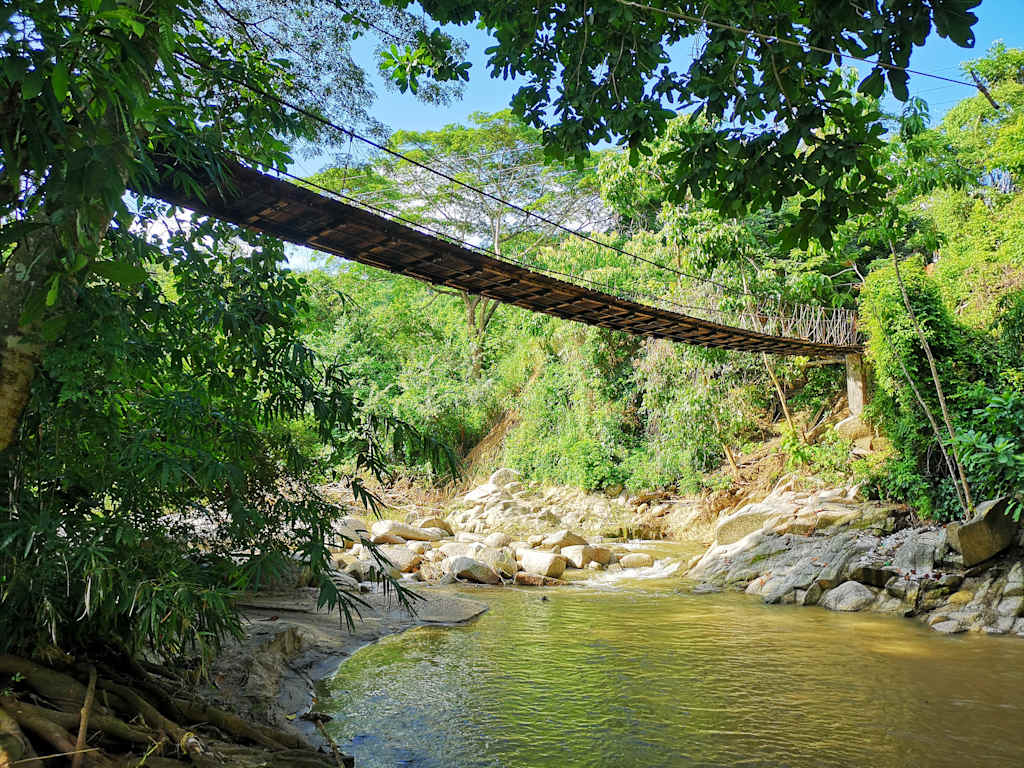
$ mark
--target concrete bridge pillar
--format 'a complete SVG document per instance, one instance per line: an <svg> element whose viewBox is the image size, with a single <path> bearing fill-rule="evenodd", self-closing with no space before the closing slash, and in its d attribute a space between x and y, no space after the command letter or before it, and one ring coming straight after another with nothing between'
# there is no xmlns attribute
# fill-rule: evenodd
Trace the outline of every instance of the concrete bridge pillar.
<svg viewBox="0 0 1024 768"><path fill-rule="evenodd" d="M865 363L861 354L846 354L845 359L847 391L849 411L852 416L858 416L863 412L867 397L867 373Z"/></svg>

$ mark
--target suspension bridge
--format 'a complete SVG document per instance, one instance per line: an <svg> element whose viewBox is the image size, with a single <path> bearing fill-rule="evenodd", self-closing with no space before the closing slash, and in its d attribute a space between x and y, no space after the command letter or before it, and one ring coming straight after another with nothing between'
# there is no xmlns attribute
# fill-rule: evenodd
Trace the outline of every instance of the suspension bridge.
<svg viewBox="0 0 1024 768"><path fill-rule="evenodd" d="M612 288L581 277L506 257L475 244L404 218L401 211L387 210L360 200L263 172L233 160L226 164L226 182L215 183L209 174L168 162L159 182L143 192L167 202L309 248L436 285L457 289L537 312L636 335L707 347L813 357L853 356L860 352L853 311L808 305L785 306L748 297L740 309L726 309L715 297L701 305L678 303L649 294ZM602 244L588 235L573 233L594 243Z"/></svg>

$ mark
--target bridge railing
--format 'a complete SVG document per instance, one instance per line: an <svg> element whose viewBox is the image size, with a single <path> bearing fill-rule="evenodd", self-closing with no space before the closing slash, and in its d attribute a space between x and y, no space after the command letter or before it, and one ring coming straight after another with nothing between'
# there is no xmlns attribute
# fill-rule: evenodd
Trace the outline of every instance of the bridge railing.
<svg viewBox="0 0 1024 768"><path fill-rule="evenodd" d="M394 197L381 195L378 191L371 195L348 194L343 190L331 189L282 171L271 171L340 201L383 217L420 232L480 253L488 257L585 287L601 293L730 327L739 328L768 336L799 339L822 345L851 346L858 344L855 311L816 305L783 303L780 299L749 294L727 294L722 285L671 269L680 275L690 278L706 290L701 294L689 294L684 297L658 296L642 289L630 289L599 282L582 275L557 269L541 263L537 257L524 259L497 252L481 243L468 240L456 229L439 225L436 221L426 224L411 217ZM558 223L538 217L538 231L545 227L566 237L575 237L657 266L655 262L603 243L594 236L575 231ZM493 205L496 197L467 186L461 193L478 194ZM515 206L517 214L529 213ZM439 174L449 182L450 176Z"/></svg>

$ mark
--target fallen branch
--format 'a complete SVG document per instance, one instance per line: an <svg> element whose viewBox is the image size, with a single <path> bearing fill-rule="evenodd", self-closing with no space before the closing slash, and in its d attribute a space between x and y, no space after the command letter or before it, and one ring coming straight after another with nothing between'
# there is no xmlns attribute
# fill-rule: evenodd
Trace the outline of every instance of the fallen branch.
<svg viewBox="0 0 1024 768"><path fill-rule="evenodd" d="M81 710L79 728L75 747L76 751L72 759L71 768L80 768L84 755L83 751L86 746L86 742L90 711L94 701L97 679L97 673L95 667L91 666L88 686L86 696Z"/></svg>

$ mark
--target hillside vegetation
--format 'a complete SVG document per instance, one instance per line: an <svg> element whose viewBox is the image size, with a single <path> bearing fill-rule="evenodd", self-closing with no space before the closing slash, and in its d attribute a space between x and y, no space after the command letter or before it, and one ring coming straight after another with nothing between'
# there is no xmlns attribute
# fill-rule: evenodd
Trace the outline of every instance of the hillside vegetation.
<svg viewBox="0 0 1024 768"><path fill-rule="evenodd" d="M865 417L892 447L850 464L850 444L829 429L810 445L803 433L839 405L845 389L843 367L794 358L772 359L642 339L497 305L482 330L470 314L469 297L448 295L411 280L353 264L331 264L306 276L312 300L308 339L322 353L344 355L365 404L438 436L463 457L500 422L503 438L478 469L509 465L532 479L593 489L673 487L687 493L728 481L728 453L741 454L780 432L790 469L800 467L828 482L852 471L879 497L909 502L920 515L947 519L965 512L959 472L949 470L958 456L974 501L1018 487L1024 472L1024 380L1021 357L1024 322L1024 157L1021 153L1024 53L997 45L985 58L964 66L984 73L1001 108L997 113L981 94L957 104L936 126L929 126L927 105L917 100L888 121L890 141L869 159L892 181L887 209L853 218L840 227L831 246L794 247L790 229L799 201L731 219L693 199L682 205L668 202L659 161L685 142L695 123L681 118L632 166L623 154L605 153L598 165L578 171L557 202L536 195L523 201L550 215L553 207L589 210L589 220L612 221L597 236L621 252L521 225L508 236L501 232L500 212L491 212L488 227L475 232L465 209L457 213L463 231L535 263L618 289L638 291L685 304L719 301L727 308L750 300L744 292L784 305L805 302L857 310L874 374L872 403ZM519 157L539 137L507 115L495 115L431 135L396 134L396 148L415 148L420 159L451 163L487 146L500 167L499 148ZM915 321L927 338L951 421L950 435ZM795 424L787 425L768 368L782 384ZM428 484L436 479L423 464L404 468ZM623 255L625 251L671 267L664 270ZM908 315L894 260L914 314ZM404 198L394 192L390 204L401 208ZM471 180L482 185L488 181L479 171Z"/></svg>

